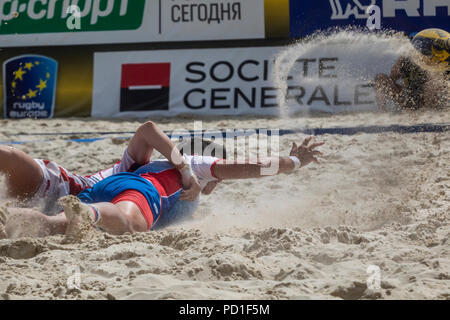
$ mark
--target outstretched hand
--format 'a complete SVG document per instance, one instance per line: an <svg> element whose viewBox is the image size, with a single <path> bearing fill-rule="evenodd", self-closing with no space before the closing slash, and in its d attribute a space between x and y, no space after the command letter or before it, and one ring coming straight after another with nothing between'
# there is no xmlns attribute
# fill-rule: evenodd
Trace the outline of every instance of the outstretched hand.
<svg viewBox="0 0 450 320"><path fill-rule="evenodd" d="M317 156L323 156L322 152L315 150L314 149L325 144L325 142L320 142L309 145L313 137L311 136L304 140L302 144L299 146L294 142L289 156L294 156L299 159L302 167L307 165L312 162L318 163Z"/></svg>
<svg viewBox="0 0 450 320"><path fill-rule="evenodd" d="M201 191L201 187L196 176L192 175L190 178L189 182L185 183L183 183L183 187L185 188L182 192L179 199L181 200L190 201L195 201L199 195Z"/></svg>

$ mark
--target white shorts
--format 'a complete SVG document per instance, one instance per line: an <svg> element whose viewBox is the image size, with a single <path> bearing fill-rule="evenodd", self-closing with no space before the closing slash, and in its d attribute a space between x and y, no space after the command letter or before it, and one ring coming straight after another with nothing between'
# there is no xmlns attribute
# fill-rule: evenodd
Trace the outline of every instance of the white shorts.
<svg viewBox="0 0 450 320"><path fill-rule="evenodd" d="M90 188L96 183L116 173L132 171L134 169L136 162L131 158L125 149L122 159L112 167L101 171L95 174L88 176L82 176L72 173L56 163L52 161L38 159L34 159L35 161L40 167L43 173L44 179L35 196L36 200L44 200L44 211L49 212L54 212L55 210L57 200L62 197L69 195L77 195L86 188Z"/></svg>
<svg viewBox="0 0 450 320"><path fill-rule="evenodd" d="M38 163L44 175L44 179L36 195L37 197L44 198L51 196L59 198L70 194L75 195L87 188L93 186L89 182L89 180L79 175L73 174L53 161L35 159L36 163Z"/></svg>

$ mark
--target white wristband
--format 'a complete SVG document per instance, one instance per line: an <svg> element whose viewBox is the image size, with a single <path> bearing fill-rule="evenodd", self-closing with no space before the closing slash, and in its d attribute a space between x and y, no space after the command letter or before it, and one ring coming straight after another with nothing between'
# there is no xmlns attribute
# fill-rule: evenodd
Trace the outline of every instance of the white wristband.
<svg viewBox="0 0 450 320"><path fill-rule="evenodd" d="M294 163L294 169L296 169L300 167L301 165L300 160L295 156L291 156L289 157Z"/></svg>
<svg viewBox="0 0 450 320"><path fill-rule="evenodd" d="M183 178L183 179L187 180L191 178L194 174L190 165L191 164L186 164L180 169L180 173Z"/></svg>

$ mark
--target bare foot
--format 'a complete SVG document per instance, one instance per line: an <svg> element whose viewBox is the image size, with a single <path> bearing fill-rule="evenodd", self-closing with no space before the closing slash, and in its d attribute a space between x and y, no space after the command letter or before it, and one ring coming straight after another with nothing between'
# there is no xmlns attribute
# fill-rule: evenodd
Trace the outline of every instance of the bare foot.
<svg viewBox="0 0 450 320"><path fill-rule="evenodd" d="M87 205L82 203L77 197L73 196L67 196L58 200L59 204L63 207L68 223L66 231L66 241L72 242L73 241L80 241L87 238L94 230L90 216L92 209Z"/></svg>

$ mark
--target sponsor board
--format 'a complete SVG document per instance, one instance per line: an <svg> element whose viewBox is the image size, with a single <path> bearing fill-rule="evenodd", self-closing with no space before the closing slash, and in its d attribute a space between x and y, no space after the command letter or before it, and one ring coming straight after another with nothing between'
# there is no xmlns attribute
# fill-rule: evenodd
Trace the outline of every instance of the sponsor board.
<svg viewBox="0 0 450 320"><path fill-rule="evenodd" d="M4 117L12 119L33 118L52 118L54 111L58 64L56 60L44 56L32 55L26 55L15 57L4 62L3 66L4 110Z"/></svg>
<svg viewBox="0 0 450 320"><path fill-rule="evenodd" d="M386 72L395 62L395 57L379 56L375 61L373 56L358 56L359 61L355 63L355 57L347 54L346 46L322 45L319 51L306 56L295 57L294 62L285 75L281 74L279 63L281 55L287 48L277 47L183 50L139 51L95 53L94 58L94 83L92 117L129 117L174 116L182 114L203 115L239 115L243 114L266 115L276 115L287 108L288 113L314 110L328 112L340 112L372 110L376 108L374 91L370 83L378 72Z"/></svg>
<svg viewBox="0 0 450 320"><path fill-rule="evenodd" d="M145 0L133 0L132 6L127 0L116 0L96 1L86 0L82 1L34 0L0 0L0 20L1 24L0 35L17 34L33 34L52 33L104 31L125 30L133 30L139 28L143 21ZM77 17L79 12L81 28L69 30L67 22L72 17ZM71 8L72 4L79 8L79 10Z"/></svg>
<svg viewBox="0 0 450 320"><path fill-rule="evenodd" d="M132 43L178 41L246 39L265 38L264 0L174 0L170 1L154 0L0 0L0 38L3 47L67 45L118 43Z"/></svg>
<svg viewBox="0 0 450 320"><path fill-rule="evenodd" d="M366 11L370 5L377 5L381 10L381 28L398 30L410 34L429 28L438 28L450 30L450 0L317 0L315 1L291 1L291 18L290 29L291 37L296 38L304 37L313 33L318 30L326 30L330 28L337 27L358 26L366 29L366 27L369 16Z"/></svg>
<svg viewBox="0 0 450 320"><path fill-rule="evenodd" d="M123 64L121 74L120 110L120 112L154 110L169 110L170 78L170 63L144 63L142 64Z"/></svg>

